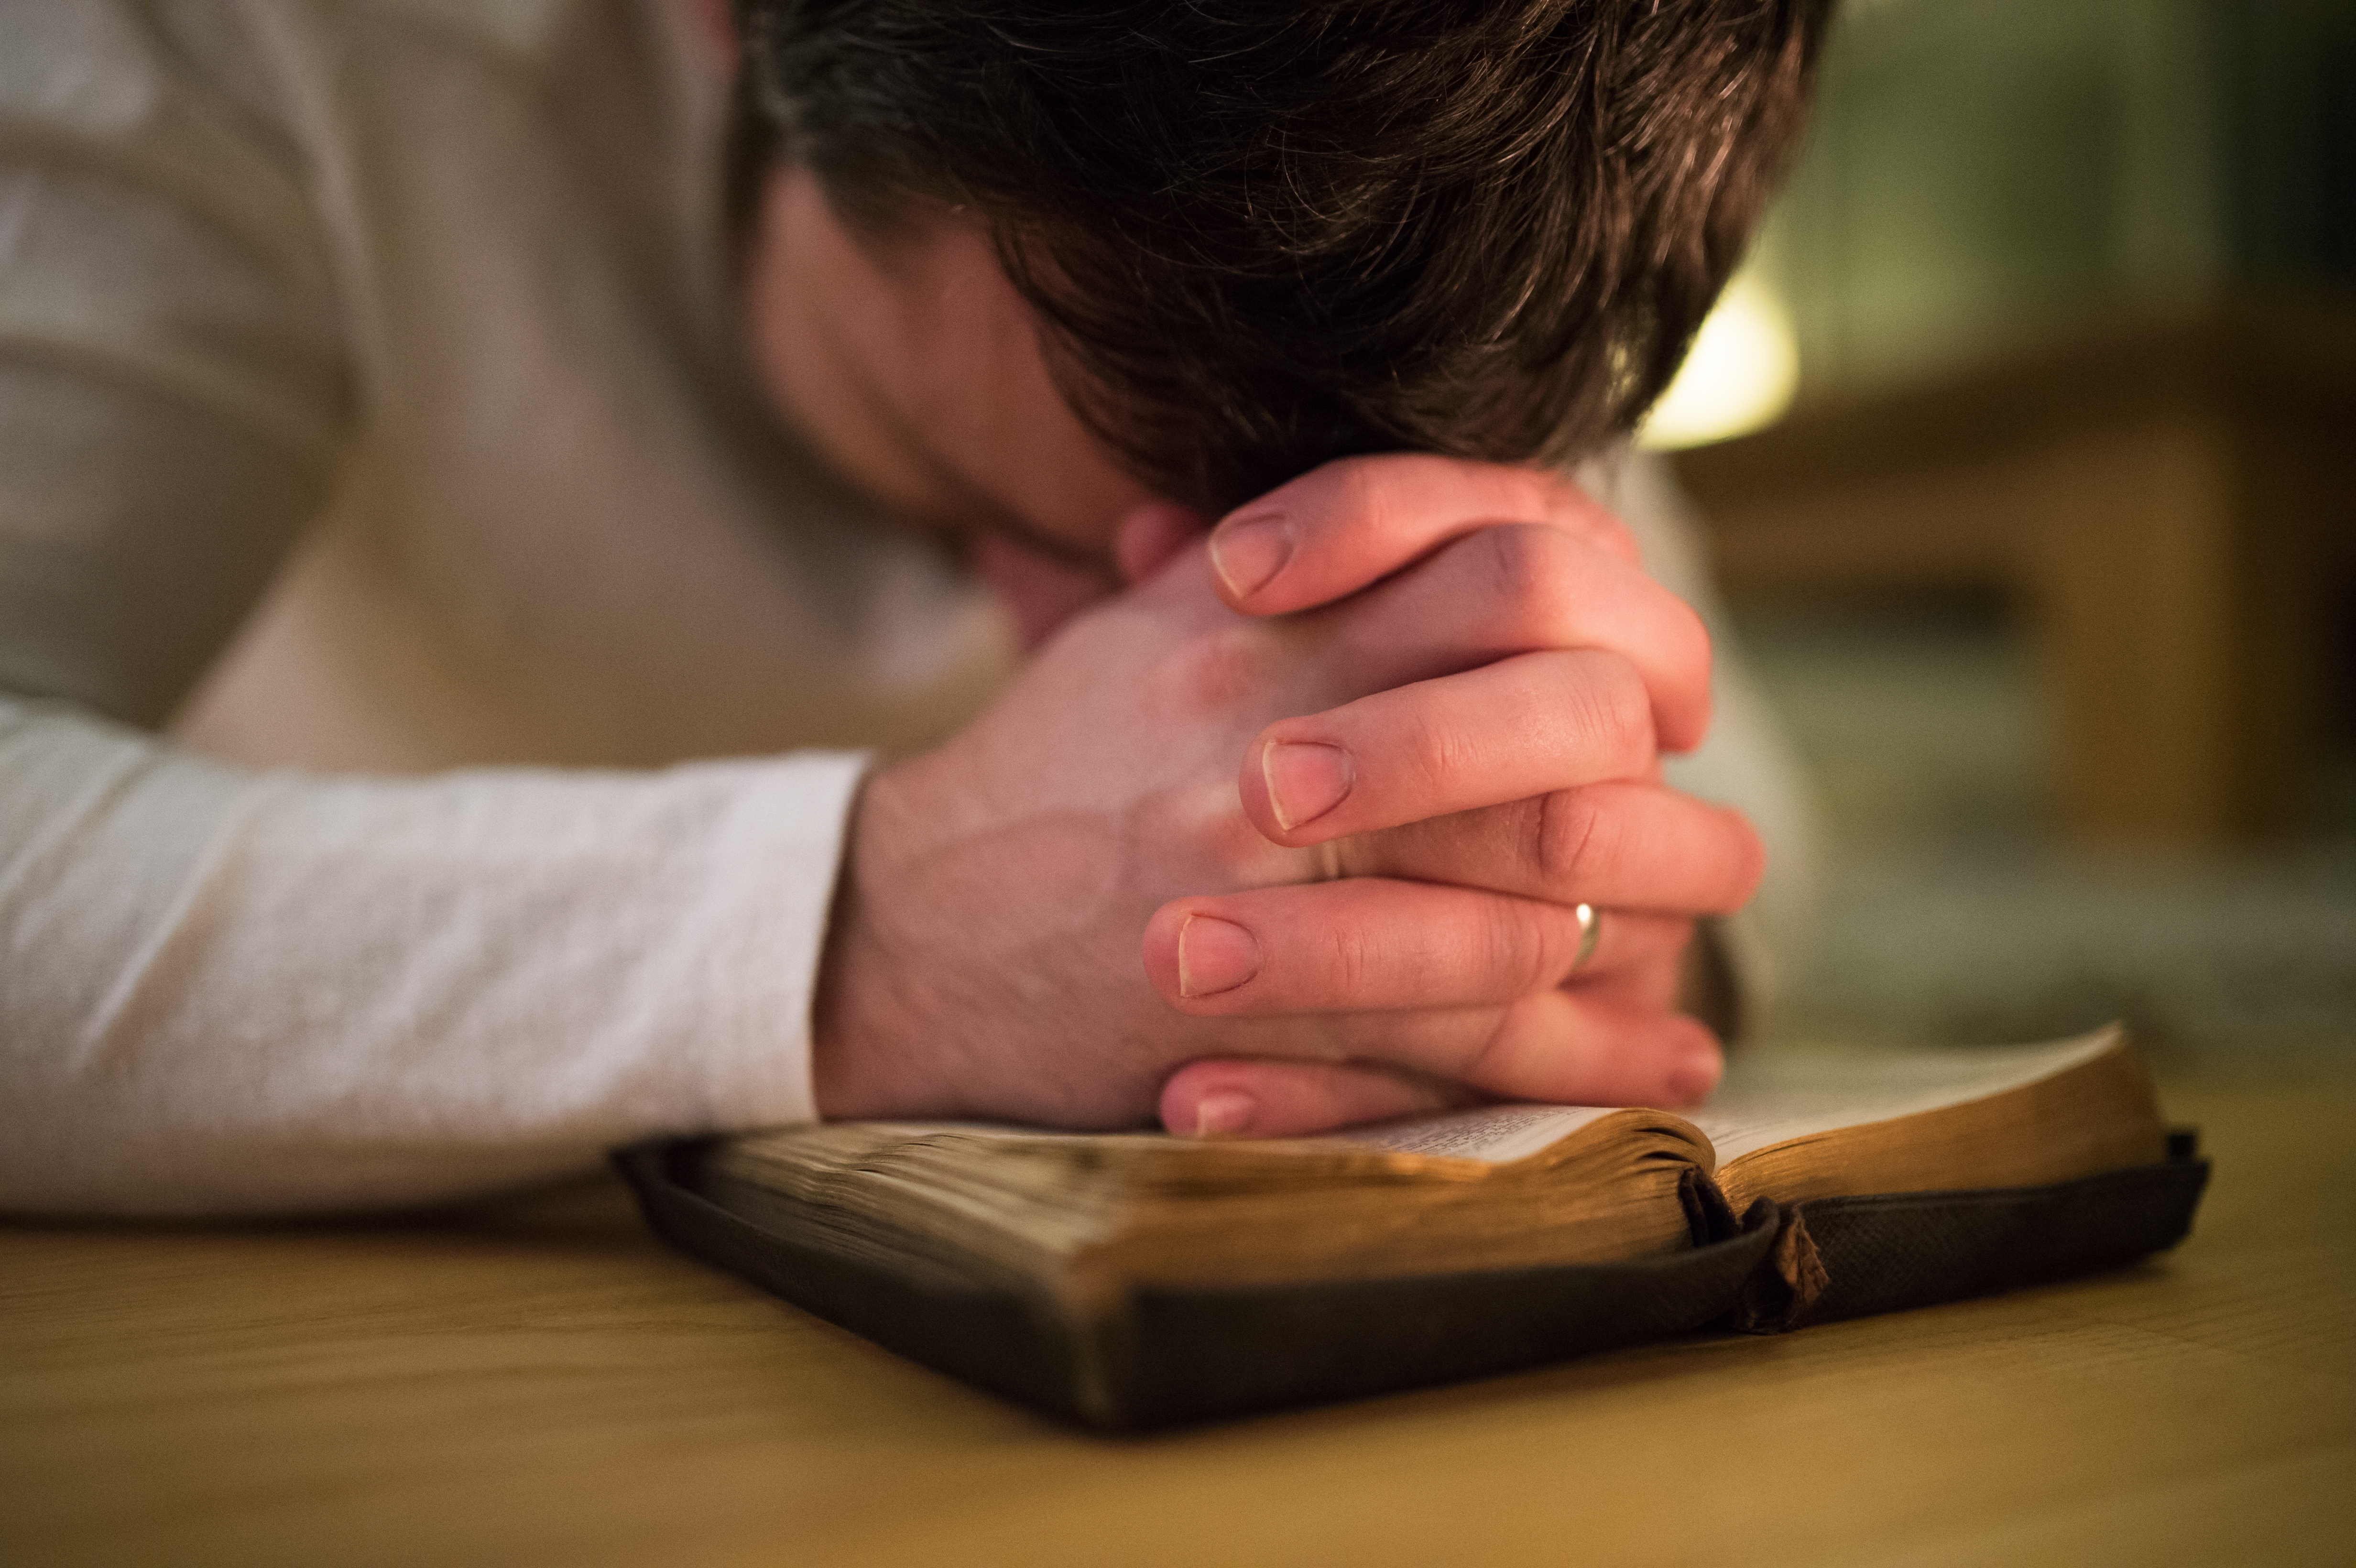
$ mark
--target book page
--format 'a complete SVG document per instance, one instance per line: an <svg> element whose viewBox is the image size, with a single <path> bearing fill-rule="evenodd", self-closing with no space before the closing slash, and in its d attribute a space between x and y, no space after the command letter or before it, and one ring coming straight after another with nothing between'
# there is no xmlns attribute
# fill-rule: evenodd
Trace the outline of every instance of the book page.
<svg viewBox="0 0 2356 1568"><path fill-rule="evenodd" d="M1379 1149L1387 1152L1504 1164L1533 1155L1603 1116L1614 1114L1613 1108L1508 1103L1411 1120L1358 1127L1316 1138L1295 1140L1300 1143Z"/></svg>
<svg viewBox="0 0 2356 1568"><path fill-rule="evenodd" d="M1275 1140L1215 1140L1218 1147L1241 1147L1274 1154L1356 1149L1504 1164L1535 1154L1616 1109L1535 1104L1505 1104L1350 1129L1322 1136ZM1196 1147L1197 1141L1146 1131L1112 1134L1069 1134L1009 1125L979 1123L877 1123L877 1130L912 1137L945 1133L985 1140Z"/></svg>
<svg viewBox="0 0 2356 1568"><path fill-rule="evenodd" d="M2076 1039L2027 1046L1894 1051L1780 1049L1734 1055L1721 1083L1704 1104L1675 1113L1707 1137L1720 1168L1754 1150L1808 1135L1901 1117L2001 1093L2080 1065L2121 1046L2122 1033L2113 1026ZM1619 1108L1508 1103L1286 1141L1220 1140L1219 1145L1277 1157L1289 1151L1358 1149L1502 1165L1535 1155ZM982 1140L1073 1145L1194 1147L1195 1142L1152 1132L1074 1134L983 1123L875 1123L876 1131L912 1137L944 1133Z"/></svg>
<svg viewBox="0 0 2356 1568"><path fill-rule="evenodd" d="M2087 1036L2040 1045L1893 1051L1774 1050L1734 1057L1722 1081L1705 1104L1680 1113L1712 1141L1721 1168L1752 1151L1808 1135L1901 1117L2001 1093L2081 1065L2121 1046L2122 1034L2114 1025Z"/></svg>
<svg viewBox="0 0 2356 1568"><path fill-rule="evenodd" d="M1147 1142L1177 1142L1161 1132L1144 1129L1112 1132L1080 1132L1020 1124L975 1121L890 1121L865 1122L880 1135L909 1139L943 1136L992 1142L1050 1143L1068 1146L1098 1145L1123 1147Z"/></svg>

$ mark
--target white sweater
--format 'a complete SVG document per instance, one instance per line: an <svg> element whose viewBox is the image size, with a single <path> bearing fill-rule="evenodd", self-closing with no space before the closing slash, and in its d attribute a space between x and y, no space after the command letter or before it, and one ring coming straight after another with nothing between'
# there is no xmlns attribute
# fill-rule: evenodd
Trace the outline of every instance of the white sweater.
<svg viewBox="0 0 2356 1568"><path fill-rule="evenodd" d="M740 355L721 240L718 145L725 83L679 0L0 0L0 1209L173 1212L303 1209L427 1201L580 1169L616 1142L809 1117L808 1013L846 806L866 753L919 750L975 713L1014 665L1004 616L932 546L871 514L774 423ZM1679 782L1751 808L1776 841L1797 818L1772 747L1738 685L1722 688L1720 729ZM1622 499L1672 586L1697 588L1640 470Z"/></svg>

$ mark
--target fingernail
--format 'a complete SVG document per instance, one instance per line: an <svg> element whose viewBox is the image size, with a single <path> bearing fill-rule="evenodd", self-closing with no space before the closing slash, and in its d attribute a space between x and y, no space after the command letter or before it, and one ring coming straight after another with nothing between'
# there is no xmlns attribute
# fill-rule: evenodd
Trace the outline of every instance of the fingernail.
<svg viewBox="0 0 2356 1568"><path fill-rule="evenodd" d="M1256 1099L1240 1090L1214 1090L1204 1095L1197 1104L1194 1136L1207 1137L1243 1132L1248 1129L1258 1109Z"/></svg>
<svg viewBox="0 0 2356 1568"><path fill-rule="evenodd" d="M1209 548L1213 566L1231 595L1241 600L1260 589L1282 570L1295 549L1290 521L1279 513L1230 521L1214 532Z"/></svg>
<svg viewBox="0 0 2356 1568"><path fill-rule="evenodd" d="M1704 1042L1688 1051L1669 1073L1669 1087L1680 1104L1690 1104L1703 1098L1716 1084L1721 1075L1723 1065L1723 1055L1714 1044Z"/></svg>
<svg viewBox="0 0 2356 1568"><path fill-rule="evenodd" d="M1325 743L1272 742L1263 750L1262 769L1272 812L1282 828L1289 831L1328 814L1346 797L1354 784L1354 763L1351 753L1342 748Z"/></svg>
<svg viewBox="0 0 2356 1568"><path fill-rule="evenodd" d="M1181 930L1178 944L1179 990L1182 997L1204 997L1230 990L1250 980L1258 971L1260 961L1259 946L1251 933L1238 924L1214 917L1189 915Z"/></svg>

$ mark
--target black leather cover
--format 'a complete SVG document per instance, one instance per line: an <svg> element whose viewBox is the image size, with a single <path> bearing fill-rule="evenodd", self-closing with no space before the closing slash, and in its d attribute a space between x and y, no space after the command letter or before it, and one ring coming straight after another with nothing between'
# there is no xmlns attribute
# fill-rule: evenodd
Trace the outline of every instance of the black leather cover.
<svg viewBox="0 0 2356 1568"><path fill-rule="evenodd" d="M645 1144L614 1156L654 1230L672 1245L917 1361L1096 1428L1141 1429L1490 1374L1717 1324L1757 1332L1915 1306L2117 1265L2172 1244L2187 1232L2209 1168L2191 1157L2051 1187L1824 1200L1784 1209L1761 1199L1738 1221L1698 1173L1686 1200L1698 1244L1686 1253L1624 1263L1227 1290L1139 1289L1102 1314L1081 1316L1024 1285L876 1251L769 1203L758 1220L723 1207L679 1180L669 1144Z"/></svg>
<svg viewBox="0 0 2356 1568"><path fill-rule="evenodd" d="M1729 1325L1754 1332L1775 1332L1813 1323L1889 1312L2029 1285L2123 1265L2173 1245L2187 1233L2211 1170L2208 1162L2188 1153L2166 1161L2051 1186L1833 1198L1789 1206L1769 1270L1752 1277Z"/></svg>

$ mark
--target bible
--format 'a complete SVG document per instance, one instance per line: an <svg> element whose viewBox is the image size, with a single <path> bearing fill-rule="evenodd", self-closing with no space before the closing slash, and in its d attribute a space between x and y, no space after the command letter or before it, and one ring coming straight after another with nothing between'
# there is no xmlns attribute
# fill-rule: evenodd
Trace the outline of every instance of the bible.
<svg viewBox="0 0 2356 1568"><path fill-rule="evenodd" d="M1132 1429L1464 1378L1708 1326L1762 1332L1940 1301L2123 1264L2175 1243L2187 1231L2208 1170L2185 1136L2168 1133L2141 1060L2117 1028L2048 1045L1890 1054L1787 1050L1738 1055L1707 1104L1682 1112L1503 1104L1308 1139L1196 1141L1148 1133L1073 1134L950 1123L846 1123L637 1147L616 1157L655 1230L673 1244L912 1359L1094 1426Z"/></svg>

